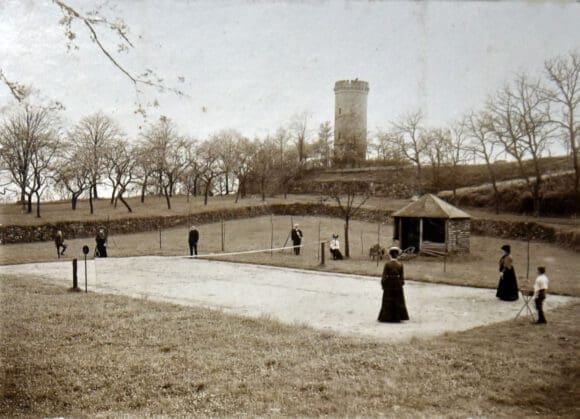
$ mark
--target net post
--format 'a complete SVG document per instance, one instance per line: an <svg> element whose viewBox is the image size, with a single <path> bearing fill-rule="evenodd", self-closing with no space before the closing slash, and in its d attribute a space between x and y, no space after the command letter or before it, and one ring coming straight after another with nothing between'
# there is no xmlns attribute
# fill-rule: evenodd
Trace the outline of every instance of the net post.
<svg viewBox="0 0 580 419"><path fill-rule="evenodd" d="M325 265L325 242L321 242L320 245L321 256L320 259L320 264L321 266Z"/></svg>

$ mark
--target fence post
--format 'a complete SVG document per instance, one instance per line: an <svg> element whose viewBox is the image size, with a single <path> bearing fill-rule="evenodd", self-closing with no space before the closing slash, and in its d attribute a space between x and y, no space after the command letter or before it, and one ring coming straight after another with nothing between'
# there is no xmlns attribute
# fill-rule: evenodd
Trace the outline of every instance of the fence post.
<svg viewBox="0 0 580 419"><path fill-rule="evenodd" d="M72 261L73 271L73 285L71 289L71 291L77 291L75 292L81 291L79 287L78 286L78 262L76 258L75 257Z"/></svg>
<svg viewBox="0 0 580 419"><path fill-rule="evenodd" d="M321 242L321 248L320 246L321 254L321 261L320 265L322 266L325 265L325 243L323 242Z"/></svg>

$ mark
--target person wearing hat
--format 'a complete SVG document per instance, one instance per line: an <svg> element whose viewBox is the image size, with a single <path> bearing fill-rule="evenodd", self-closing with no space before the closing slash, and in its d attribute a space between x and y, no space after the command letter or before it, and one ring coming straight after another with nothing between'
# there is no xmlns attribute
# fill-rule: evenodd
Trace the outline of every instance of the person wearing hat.
<svg viewBox="0 0 580 419"><path fill-rule="evenodd" d="M107 235L105 229L102 227L100 227L97 232L96 239L95 237L96 245L95 254L97 257L101 257L103 258L108 256L107 253L107 249L106 245L107 241Z"/></svg>
<svg viewBox="0 0 580 419"><path fill-rule="evenodd" d="M295 224L294 227L291 232L291 239L293 243L294 249L294 254L299 256L300 252L301 242L303 237L303 233L302 232L299 228L299 224Z"/></svg>
<svg viewBox="0 0 580 419"><path fill-rule="evenodd" d="M331 253L334 260L342 260L343 256L341 252L340 251L340 243L338 239L338 234L333 234L332 238L329 244L329 248Z"/></svg>
<svg viewBox="0 0 580 419"><path fill-rule="evenodd" d="M197 246L199 239L199 233L196 227L192 225L190 228L188 236L188 242L189 246L190 256L196 255L197 257L198 253L197 250Z"/></svg>
<svg viewBox="0 0 580 419"><path fill-rule="evenodd" d="M519 299L519 290L516 277L515 269L513 265L513 260L511 254L511 249L510 245L504 245L500 248L504 253L499 261L499 266L500 276L496 294L496 297L505 301L514 301Z"/></svg>
<svg viewBox="0 0 580 419"><path fill-rule="evenodd" d="M60 256L64 256L64 254L68 246L64 243L64 239L63 234L61 230L58 230L55 235L54 240L57 251L58 258L60 258Z"/></svg>
<svg viewBox="0 0 580 419"><path fill-rule="evenodd" d="M403 289L404 283L404 272L402 263L397 260L402 251L397 247L391 247L388 251L390 260L385 263L381 280L381 284L383 291L382 303L378 318L378 322L392 322L397 323L405 320L409 320L409 316L406 307Z"/></svg>

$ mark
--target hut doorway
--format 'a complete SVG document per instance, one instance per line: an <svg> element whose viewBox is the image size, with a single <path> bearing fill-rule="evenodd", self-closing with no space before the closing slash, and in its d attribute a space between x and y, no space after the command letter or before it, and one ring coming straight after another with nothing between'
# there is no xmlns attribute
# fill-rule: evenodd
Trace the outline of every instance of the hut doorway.
<svg viewBox="0 0 580 419"><path fill-rule="evenodd" d="M402 226L402 231L405 234L401 234L401 247L403 250L413 246L417 252L420 246L420 219L416 218L401 218Z"/></svg>

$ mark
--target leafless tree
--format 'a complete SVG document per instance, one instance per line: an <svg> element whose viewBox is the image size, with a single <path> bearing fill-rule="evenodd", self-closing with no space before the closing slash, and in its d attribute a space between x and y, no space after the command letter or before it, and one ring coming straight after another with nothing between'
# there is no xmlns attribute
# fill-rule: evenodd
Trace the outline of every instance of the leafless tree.
<svg viewBox="0 0 580 419"><path fill-rule="evenodd" d="M485 112L471 112L466 118L466 125L468 140L467 149L472 152L474 156L478 156L484 160L485 164L493 191L493 199L495 212L499 214L499 192L497 184L497 178L493 164L501 150L499 145L494 136L492 118L490 114Z"/></svg>
<svg viewBox="0 0 580 419"><path fill-rule="evenodd" d="M544 151L548 148L553 137L550 127L550 105L544 93L544 89L539 80L530 80L528 76L522 74L517 76L512 85L508 85L498 92L494 98L488 102L488 109L492 117L493 129L495 136L502 145L505 151L517 161L521 176L525 182L532 197L535 215L539 216L542 196L542 182L543 170L541 166L541 158ZM531 159L533 180L529 176L524 167L524 160L527 158Z"/></svg>
<svg viewBox="0 0 580 419"><path fill-rule="evenodd" d="M396 121L392 123L392 131L403 155L411 162L415 165L417 173L417 187L419 195L423 193L423 160L425 157L425 153L429 146L429 138L422 134L423 128L421 125L424 118L423 112L421 110L405 114Z"/></svg>
<svg viewBox="0 0 580 419"><path fill-rule="evenodd" d="M564 56L560 56L556 58L545 62L545 71L551 84L551 88L547 92L549 101L555 105L560 114L560 118L553 118L552 121L558 128L562 140L569 150L571 155L575 173L574 184L574 193L580 198L580 168L579 157L580 122L579 108L580 100L580 55L577 51Z"/></svg>
<svg viewBox="0 0 580 419"><path fill-rule="evenodd" d="M322 167L328 168L331 164L332 146L332 142L333 130L330 121L326 121L319 125L317 141L313 148L314 153L322 164Z"/></svg>
<svg viewBox="0 0 580 419"><path fill-rule="evenodd" d="M267 189L271 186L271 182L274 176L276 165L274 160L278 150L277 146L272 139L268 137L263 141L256 139L254 140L256 151L251 161L251 169L252 175L259 187L263 202L266 198Z"/></svg>
<svg viewBox="0 0 580 419"><path fill-rule="evenodd" d="M69 139L64 142L58 157L58 161L55 165L55 185L62 188L70 194L72 211L76 210L79 198L87 191L91 183L90 178L90 170L89 166L85 164L85 160L82 149L78 148L76 143Z"/></svg>
<svg viewBox="0 0 580 419"><path fill-rule="evenodd" d="M179 136L173 123L167 117L161 117L158 122L151 124L143 134L142 152L148 153L153 173L157 182L157 186L161 194L165 197L168 209L171 209L171 199L176 181L180 179L190 163L188 159L188 151L190 147L190 142Z"/></svg>
<svg viewBox="0 0 580 419"><path fill-rule="evenodd" d="M235 130L230 129L226 130L223 130L213 136L212 141L215 142L219 159L218 161L219 169L224 179L225 191L226 196L230 193L230 178L237 163L238 157L237 155L238 151L237 143L242 139L242 134Z"/></svg>
<svg viewBox="0 0 580 419"><path fill-rule="evenodd" d="M0 127L0 157L13 182L20 189L20 201L28 213L32 213L32 193L43 186L38 183L44 178L46 160L49 156L51 161L54 156L47 151L52 147L55 140L55 119L51 112L45 108L35 107L31 105L25 104L6 118Z"/></svg>
<svg viewBox="0 0 580 419"><path fill-rule="evenodd" d="M235 203L237 203L240 197L243 198L246 196L247 184L251 167L252 159L257 150L257 144L243 136L237 144L237 160L233 170L233 172L237 179L238 187L236 195Z"/></svg>
<svg viewBox="0 0 580 419"><path fill-rule="evenodd" d="M290 131L295 143L298 157L298 161L302 164L307 158L308 129L308 121L311 115L306 111L295 115L292 119L290 126Z"/></svg>
<svg viewBox="0 0 580 419"><path fill-rule="evenodd" d="M467 143L467 124L465 118L452 123L449 131L450 137L448 154L450 177L450 182L453 193L454 202L458 201L456 192L457 188L458 180L461 175L459 172L460 165L466 163L468 150Z"/></svg>
<svg viewBox="0 0 580 419"><path fill-rule="evenodd" d="M345 224L344 238L345 242L345 257L350 257L349 236L349 229L350 221L356 214L372 194L368 182L360 181L333 181L329 182L321 183L319 192L323 195L332 199L336 202L342 213L344 218Z"/></svg>
<svg viewBox="0 0 580 419"><path fill-rule="evenodd" d="M207 205L212 186L215 179L222 174L220 166L219 146L218 141L214 136L200 144L198 152L198 163L200 178L204 184L204 205Z"/></svg>
<svg viewBox="0 0 580 419"><path fill-rule="evenodd" d="M117 201L120 200L129 212L133 210L123 196L130 184L134 181L135 173L135 169L137 162L133 155L131 144L125 139L118 139L106 150L107 170L107 176L111 184L112 190L112 194L111 199L114 203L116 208Z"/></svg>
<svg viewBox="0 0 580 419"><path fill-rule="evenodd" d="M100 182L105 170L106 162L106 154L109 147L120 138L121 132L116 122L111 118L99 112L92 115L84 117L75 127L71 135L71 137L76 143L80 151L78 157L82 156L84 163L89 171L90 175L89 198L90 214L94 213L93 199L98 199L97 187Z"/></svg>
<svg viewBox="0 0 580 419"><path fill-rule="evenodd" d="M444 166L450 161L451 145L451 131L446 128L432 128L430 129L426 129L423 134L428 139L429 147L424 151L431 163L432 183L432 187L436 190L440 189L442 173Z"/></svg>

